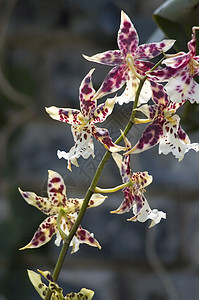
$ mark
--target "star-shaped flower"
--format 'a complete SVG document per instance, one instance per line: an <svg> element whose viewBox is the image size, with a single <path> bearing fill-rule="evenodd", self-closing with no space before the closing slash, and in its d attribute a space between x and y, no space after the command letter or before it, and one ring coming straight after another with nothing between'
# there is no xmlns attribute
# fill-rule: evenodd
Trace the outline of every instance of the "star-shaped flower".
<svg viewBox="0 0 199 300"><path fill-rule="evenodd" d="M176 110L184 103L174 103L170 101L168 95L166 94L162 85L154 82L151 82L153 96L152 99L154 103L153 105L148 105L146 104L137 109L146 115L148 119L144 120L140 119L135 120L135 122L142 123L149 121L151 122L144 130L140 139L134 147L129 151L125 154L134 153L139 153L144 151L154 146L159 143L159 154L167 154L170 152L180 161L184 158L184 154L192 149L199 152L199 147L198 143L190 143L190 140L188 136L181 127L179 123L181 118L175 114Z"/></svg>
<svg viewBox="0 0 199 300"><path fill-rule="evenodd" d="M63 295L63 291L61 287L59 287L57 283L55 283L49 271L44 271L38 270L39 274L31 270L28 270L28 275L31 282L42 299L45 299L45 297L49 288L52 294L51 295L51 299L64 300L90 300L94 297L94 292L91 290L84 288L81 289L80 292L76 293L72 292L68 294L64 297ZM49 287L45 284L42 282L40 274L41 274L46 278L49 283Z"/></svg>
<svg viewBox="0 0 199 300"><path fill-rule="evenodd" d="M83 55L87 60L114 67L107 76L96 94L98 98L110 93L112 93L118 90L126 83L126 88L121 96L116 99L119 104L127 103L130 101L134 101L135 94L141 78L152 68L153 64L147 60L155 57L171 48L174 43L174 40L166 40L156 43L151 43L139 45L139 40L137 32L129 17L122 11L121 14L121 22L117 40L118 44L119 50L112 50L97 54L91 57ZM151 98L151 91L149 82L145 80L145 82L140 95L140 103L145 103Z"/></svg>
<svg viewBox="0 0 199 300"><path fill-rule="evenodd" d="M124 199L123 201L117 210L110 212L113 213L121 214L125 212L129 212L132 208L134 215L132 218L128 219L128 221L135 221L144 222L149 219L152 219L150 226L151 227L159 223L162 218L166 219L166 214L163 212L156 209L151 209L144 195L145 189L152 181L152 176L147 173L149 172L142 172L132 173L130 165L130 155L123 156L117 153L113 153L112 155L120 171L121 176L124 183L131 181L132 185L127 187L123 189ZM131 146L130 142L125 138L126 146L130 148Z"/></svg>
<svg viewBox="0 0 199 300"><path fill-rule="evenodd" d="M83 199L71 198L67 199L66 192L66 188L63 179L60 174L54 171L49 170L47 191L48 197L41 197L32 192L25 192L19 189L20 193L27 203L34 206L48 216L39 226L38 230L35 233L30 243L25 246L21 250L28 248L37 248L49 242L52 237L55 233L57 237L55 241L55 245L59 246L61 238L58 228L57 221L60 209L64 210L67 217L62 217L60 222L60 226L63 232L68 235L77 217L77 213L78 213L83 203ZM96 239L94 239L93 235L86 230L79 226L74 237L71 242L73 248L72 252L78 251L80 243L85 243L91 246L101 248L99 244ZM88 204L88 207L95 207L101 204L107 198L99 194L93 194Z"/></svg>
<svg viewBox="0 0 199 300"><path fill-rule="evenodd" d="M115 99L108 99L103 103L97 106L97 100L93 98L95 94L95 91L93 87L91 77L94 70L93 68L85 77L82 82L79 90L80 110L67 108L58 108L54 106L45 109L51 117L56 120L67 123L72 125L72 128L71 128L75 143L75 144L67 154L65 151L58 151L58 157L68 159L68 167L71 171L71 163L78 166L77 159L81 156L86 159L91 155L94 157L94 147L93 143L92 136L96 138L99 142L103 144L105 148L112 152L124 150L124 148L113 143L111 138L110 138L108 130L104 128L99 128L94 124L105 121L107 117L111 114L115 103Z"/></svg>
<svg viewBox="0 0 199 300"><path fill-rule="evenodd" d="M165 87L167 92L170 97L171 101L179 103L185 100L189 100L192 103L196 102L199 103L199 85L194 79L194 77L199 75L199 55L196 55L196 31L199 27L192 27L192 38L188 44L188 53L182 52L172 55L168 55L168 58L162 62L167 66L160 70L156 70L148 73L148 77L153 80L160 81L168 81Z"/></svg>

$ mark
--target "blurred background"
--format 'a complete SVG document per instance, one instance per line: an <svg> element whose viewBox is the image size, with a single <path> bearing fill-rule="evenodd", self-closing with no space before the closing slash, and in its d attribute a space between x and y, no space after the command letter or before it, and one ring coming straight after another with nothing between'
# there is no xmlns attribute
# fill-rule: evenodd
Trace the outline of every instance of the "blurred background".
<svg viewBox="0 0 199 300"><path fill-rule="evenodd" d="M79 159L79 168L73 167L73 172L68 171L65 160L58 160L56 153L58 149L67 151L74 145L69 125L52 120L45 111L45 106L51 106L79 108L78 91L81 81L91 68L96 67L93 77L94 87L98 88L109 69L105 66L90 63L84 60L82 54L92 55L110 49L117 49L117 33L119 28L121 8L127 13L137 29L141 43L147 42L156 30L155 38L162 39L165 35L156 31L157 27L152 18L153 11L165 1L158 0L66 0L28 0L6 0L0 2L0 184L0 300L40 299L28 279L26 269L53 270L60 250L51 242L39 249L21 251L17 250L30 241L39 224L44 220L44 215L35 208L28 205L19 194L18 189L33 191L39 195L46 196L46 187L47 173L49 169L59 172L65 180L68 197L76 197L83 198L96 168L104 153L103 145L95 143L95 161L91 157L87 160ZM95 290L95 300L167 300L176 300L199 299L199 159L197 153L190 151L179 164L172 155L157 155L159 149L156 147L143 154L132 156L132 171L148 171L154 178L153 184L147 188L146 196L151 206L167 213L167 218L156 227L148 229L149 224L134 223L125 221L133 214L113 215L109 211L116 209L123 200L122 192L115 193L101 206L86 213L82 226L95 234L96 239L101 243L102 251L81 244L79 252L68 256L59 278L59 284L64 288L64 294L78 291L83 287ZM115 113L101 126L109 128L112 137L117 138L120 129L124 128L130 115L132 104L115 107ZM118 170L111 159L106 166L99 183L100 187L112 187L121 182ZM193 142L199 142L198 126L194 122L194 113L188 114L192 122L184 123L184 129L189 129L189 134ZM128 137L134 145L142 131L142 126L134 126Z"/></svg>

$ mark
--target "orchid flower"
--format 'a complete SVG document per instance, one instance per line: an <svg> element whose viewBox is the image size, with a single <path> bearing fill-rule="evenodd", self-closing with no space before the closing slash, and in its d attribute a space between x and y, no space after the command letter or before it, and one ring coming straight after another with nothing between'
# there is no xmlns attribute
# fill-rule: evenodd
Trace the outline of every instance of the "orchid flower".
<svg viewBox="0 0 199 300"><path fill-rule="evenodd" d="M90 300L94 297L94 292L91 290L84 288L81 289L80 292L76 293L73 292L68 294L64 297L62 288L59 287L57 283L54 282L50 272L48 271L44 271L38 270L39 274L31 270L28 270L28 275L31 282L42 299L45 299L45 297L49 288L51 292L51 298L49 299L66 300ZM42 282L40 274L45 278L46 278L49 283L49 287L47 285Z"/></svg>
<svg viewBox="0 0 199 300"><path fill-rule="evenodd" d="M93 98L95 94L95 91L92 84L91 77L94 70L93 68L85 77L82 82L80 86L79 96L80 104L80 110L67 108L58 108L54 106L46 108L47 113L54 119L63 122L67 123L72 125L72 133L74 138L75 144L67 154L65 151L58 151L58 157L68 160L68 167L71 171L71 163L78 166L77 159L81 156L86 159L91 155L94 157L94 147L93 143L92 136L96 138L99 142L103 144L105 148L112 152L124 150L124 148L113 143L111 138L110 138L108 130L104 128L99 128L94 124L105 121L107 117L111 114L115 103L115 99L108 99L103 103L97 106L97 100Z"/></svg>
<svg viewBox="0 0 199 300"><path fill-rule="evenodd" d="M30 248L37 248L49 242L52 237L55 233L57 237L55 241L55 245L59 246L62 238L58 229L58 217L61 209L65 213L61 218L60 223L60 227L62 231L66 235L68 235L77 217L77 213L79 212L81 207L83 203L83 199L71 198L67 199L66 192L66 187L62 178L61 175L54 171L49 170L48 179L48 183L47 190L48 198L38 196L32 192L25 192L20 189L18 190L27 203L34 206L48 216L39 226L32 239L29 244L19 250ZM85 243L91 246L101 248L99 244L96 239L94 239L93 235L86 230L79 226L74 237L71 242L71 246L73 246L72 252L78 251L80 243ZM93 194L88 204L88 207L95 207L101 204L107 198L99 194Z"/></svg>
<svg viewBox="0 0 199 300"><path fill-rule="evenodd" d="M144 151L154 146L159 143L159 154L168 154L170 151L180 162L184 157L185 153L192 149L198 152L199 150L199 143L190 143L190 140L188 136L181 127L179 123L181 118L175 114L176 110L184 103L174 103L170 101L168 95L166 94L162 85L154 82L151 82L153 96L152 99L154 103L153 105L148 105L146 104L135 110L144 113L147 117L147 119L135 119L135 122L140 123L151 122L144 130L140 139L134 147L129 151L124 154L139 153Z"/></svg>
<svg viewBox="0 0 199 300"><path fill-rule="evenodd" d="M160 70L155 70L147 74L151 80L162 81L168 81L165 87L167 92L170 97L171 101L179 103L185 100L189 100L192 103L196 102L199 103L199 85L194 79L194 77L199 75L199 55L196 56L196 36L195 31L199 29L199 27L192 27L192 39L188 43L188 47L189 51L188 53L182 52L172 55L168 55L168 58L162 62L167 66Z"/></svg>
<svg viewBox="0 0 199 300"><path fill-rule="evenodd" d="M130 165L130 155L123 156L117 153L111 153L120 171L121 176L124 183L131 181L132 185L127 187L123 189L124 199L123 201L117 210L110 212L113 213L121 214L125 212L129 212L132 208L134 215L132 218L128 219L128 221L135 221L144 222L149 219L152 219L150 227L152 227L160 222L162 218L166 219L166 214L163 212L156 209L151 209L144 195L145 189L152 181L152 176L147 173L149 172L142 172L132 173ZM126 146L130 148L131 146L130 142L124 136Z"/></svg>
<svg viewBox="0 0 199 300"><path fill-rule="evenodd" d="M174 40L166 40L156 43L151 43L139 45L139 39L136 30L129 17L122 11L121 14L121 22L117 40L118 44L119 50L110 50L90 57L83 55L87 60L115 67L108 73L108 74L101 86L97 92L96 97L101 97L107 94L112 93L118 90L126 83L126 87L121 96L117 97L116 102L120 104L127 103L130 101L134 101L136 91L141 78L146 75L146 71L148 71L154 66L151 62L146 60L155 57L171 48L174 44ZM145 82L140 95L140 103L146 103L150 99L151 95L150 83L146 80Z"/></svg>

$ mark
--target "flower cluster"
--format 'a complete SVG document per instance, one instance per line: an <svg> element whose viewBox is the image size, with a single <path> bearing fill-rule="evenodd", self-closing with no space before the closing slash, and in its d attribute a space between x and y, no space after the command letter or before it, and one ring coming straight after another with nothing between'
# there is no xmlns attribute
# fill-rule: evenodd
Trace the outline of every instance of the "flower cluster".
<svg viewBox="0 0 199 300"><path fill-rule="evenodd" d="M88 57L83 55L87 60L113 67L107 75L97 91L93 87L92 80L93 68L82 80L79 90L80 109L51 107L46 108L47 113L55 120L70 124L74 140L74 144L68 152L57 150L58 158L65 158L68 162L68 169L72 172L72 165L78 166L78 159L81 155L86 160L90 155L94 158L94 148L93 137L102 144L113 158L119 169L123 184L111 190L111 192L123 188L124 199L118 209L111 212L121 214L132 210L134 215L127 220L143 222L149 219L151 220L150 228L166 218L165 213L156 209L151 209L144 195L145 189L152 181L152 177L147 171L132 173L130 162L131 154L143 152L158 144L159 144L159 153L167 154L171 152L180 162L189 150L199 151L199 143L192 143L180 124L180 117L175 112L188 101L199 103L199 87L194 78L199 75L199 58L196 54L196 31L199 27L193 27L192 37L188 45L188 53L180 52L176 54L165 54L174 44L175 40L163 40L157 43L150 43L139 45L139 40L137 32L128 16L122 10L121 15L121 22L117 38L119 50L111 50ZM41 197L32 192L25 192L19 189L20 193L27 203L34 206L48 216L40 225L29 244L20 249L40 247L49 241L56 234L55 244L59 245L61 240L66 241L74 226L76 230L69 244L73 247L72 252L76 252L79 248L79 244L83 243L96 247L101 248L98 242L90 232L82 228L79 221L77 228L75 225L82 210L95 207L103 203L107 197L98 193L97 189L105 193L109 190L96 187L97 178L85 199L67 199L65 184L60 174L54 171L49 171L47 190L47 197ZM121 105L130 101L134 101L134 107L126 132L121 134L120 138L114 143L111 138L108 129L95 126L98 123L102 123L112 114L115 103ZM77 293L73 293L64 297L62 291L52 278L49 272L40 272L49 282L49 287L53 299L92 299L93 295L92 291L84 289ZM136 144L132 148L130 142L125 136L134 123L140 124L149 122ZM41 297L45 298L47 287L42 283L40 275L29 270L29 277ZM118 92L125 85L124 91L119 97L115 94L113 98L109 98L99 104L98 100L105 96ZM162 55L161 62L155 65L151 59ZM138 111L147 117L143 119L134 117ZM124 146L117 145L122 139L126 142ZM124 151L123 156L117 152ZM102 170L102 166L97 172Z"/></svg>

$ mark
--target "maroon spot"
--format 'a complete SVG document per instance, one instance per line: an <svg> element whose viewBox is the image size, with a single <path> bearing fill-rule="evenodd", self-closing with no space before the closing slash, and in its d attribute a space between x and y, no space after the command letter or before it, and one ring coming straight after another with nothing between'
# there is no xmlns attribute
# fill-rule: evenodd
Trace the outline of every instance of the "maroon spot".
<svg viewBox="0 0 199 300"><path fill-rule="evenodd" d="M61 181L62 180L58 177L53 177L55 178L52 178L50 182L52 183L56 183ZM49 186L50 186L50 185L49 184Z"/></svg>
<svg viewBox="0 0 199 300"><path fill-rule="evenodd" d="M34 241L32 244L36 247L39 243L38 241Z"/></svg>
<svg viewBox="0 0 199 300"><path fill-rule="evenodd" d="M88 94L92 92L92 89L87 85L86 85L82 88L81 92L85 94Z"/></svg>
<svg viewBox="0 0 199 300"><path fill-rule="evenodd" d="M131 26L130 22L126 21L123 23L124 27L130 28Z"/></svg>
<svg viewBox="0 0 199 300"><path fill-rule="evenodd" d="M94 238L93 237L89 237L90 244L91 242L93 245L94 241Z"/></svg>
<svg viewBox="0 0 199 300"><path fill-rule="evenodd" d="M126 34L129 32L129 28L125 27L124 28L123 27L121 31Z"/></svg>
<svg viewBox="0 0 199 300"><path fill-rule="evenodd" d="M41 235L43 236L40 236L40 241L43 242L45 241L45 235Z"/></svg>
<svg viewBox="0 0 199 300"><path fill-rule="evenodd" d="M80 230L78 233L79 237L82 241L85 240L86 236L86 234L84 230Z"/></svg>

